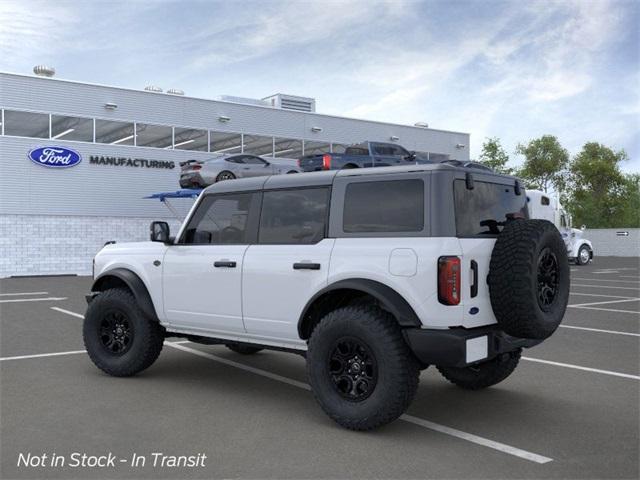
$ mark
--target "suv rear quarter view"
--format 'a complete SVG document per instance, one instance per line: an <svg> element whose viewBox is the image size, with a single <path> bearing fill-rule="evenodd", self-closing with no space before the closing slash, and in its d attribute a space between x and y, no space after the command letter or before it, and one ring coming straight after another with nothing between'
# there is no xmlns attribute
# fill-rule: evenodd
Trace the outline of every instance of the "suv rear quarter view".
<svg viewBox="0 0 640 480"><path fill-rule="evenodd" d="M457 386L474 391L505 380L517 366L522 348L530 348L552 335L562 319L568 299L569 272L563 240L551 222L529 219L525 192L515 178L446 165L417 165L258 178L218 183L203 192L174 240L163 222L152 223L151 243L108 245L95 257L96 273L84 325L85 344L94 363L109 374L128 377L150 366L160 353L165 336L182 336L194 342L224 344L240 354L255 354L266 347L305 354L313 394L324 411L340 425L357 430L369 430L398 418L409 406L417 390L420 370L432 365Z"/></svg>

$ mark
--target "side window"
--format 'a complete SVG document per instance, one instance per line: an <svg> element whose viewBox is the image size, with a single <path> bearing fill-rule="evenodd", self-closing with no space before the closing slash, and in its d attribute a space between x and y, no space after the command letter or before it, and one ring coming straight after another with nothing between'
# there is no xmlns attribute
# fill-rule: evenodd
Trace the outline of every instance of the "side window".
<svg viewBox="0 0 640 480"><path fill-rule="evenodd" d="M245 164L262 165L267 164L264 160L259 157L253 156L244 156L243 159Z"/></svg>
<svg viewBox="0 0 640 480"><path fill-rule="evenodd" d="M185 230L181 244L247 244L253 242L251 230L251 213L256 211L257 206L256 202L257 194L253 193L229 194L213 195L206 197L198 207Z"/></svg>
<svg viewBox="0 0 640 480"><path fill-rule="evenodd" d="M542 196L541 199L541 205L546 206L550 205L550 199L548 197L544 196Z"/></svg>
<svg viewBox="0 0 640 480"><path fill-rule="evenodd" d="M561 227L567 227L567 223L565 215L563 213L560 218L561 223Z"/></svg>
<svg viewBox="0 0 640 480"><path fill-rule="evenodd" d="M235 156L233 157L229 157L225 160L228 161L228 162L240 164L245 163L244 160L245 157L241 156Z"/></svg>
<svg viewBox="0 0 640 480"><path fill-rule="evenodd" d="M392 155L400 157L405 157L410 155L408 151L402 147L400 146L394 146L393 149L393 153Z"/></svg>
<svg viewBox="0 0 640 480"><path fill-rule="evenodd" d="M264 192L260 222L259 237L259 243L266 244L315 244L324 238L329 199L329 188L322 188L312 188L269 191Z"/></svg>
<svg viewBox="0 0 640 480"><path fill-rule="evenodd" d="M395 154L395 149L391 146L389 146L381 144L376 144L372 147L376 155L378 155L391 156Z"/></svg>
<svg viewBox="0 0 640 480"><path fill-rule="evenodd" d="M345 194L343 220L343 231L347 233L380 232L418 232L424 230L424 213L425 209L424 186L423 180L417 179L401 180L351 183L347 186Z"/></svg>

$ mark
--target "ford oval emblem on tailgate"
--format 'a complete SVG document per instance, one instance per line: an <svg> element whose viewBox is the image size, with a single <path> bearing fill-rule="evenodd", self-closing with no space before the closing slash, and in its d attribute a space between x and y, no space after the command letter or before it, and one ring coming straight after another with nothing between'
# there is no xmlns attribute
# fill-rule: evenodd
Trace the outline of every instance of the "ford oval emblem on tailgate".
<svg viewBox="0 0 640 480"><path fill-rule="evenodd" d="M54 146L50 146L46 147L41 147L31 150L28 154L29 159L35 163L42 166L54 168L67 168L72 167L78 164L82 161L81 155L75 151L67 148Z"/></svg>

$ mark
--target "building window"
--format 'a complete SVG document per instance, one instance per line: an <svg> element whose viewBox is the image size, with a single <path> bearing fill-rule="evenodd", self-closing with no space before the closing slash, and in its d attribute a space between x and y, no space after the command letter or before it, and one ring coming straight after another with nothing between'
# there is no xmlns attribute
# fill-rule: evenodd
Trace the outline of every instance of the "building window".
<svg viewBox="0 0 640 480"><path fill-rule="evenodd" d="M237 133L229 133L210 131L210 153L230 154L241 153L242 151L242 135Z"/></svg>
<svg viewBox="0 0 640 480"><path fill-rule="evenodd" d="M331 151L331 144L327 142L308 141L306 139L304 142L304 155L314 155L328 153Z"/></svg>
<svg viewBox="0 0 640 480"><path fill-rule="evenodd" d="M347 186L344 202L343 225L344 232L351 233L374 232L418 232L424 229L424 210L425 206L424 193L424 181L417 179L413 180L402 180L352 183Z"/></svg>
<svg viewBox="0 0 640 480"><path fill-rule="evenodd" d="M95 141L98 143L124 145L134 145L134 124L129 122L105 120L96 119L95 124Z"/></svg>
<svg viewBox="0 0 640 480"><path fill-rule="evenodd" d="M297 159L302 157L302 141L293 139L279 138L276 137L274 140L275 147L273 156L283 158L292 158Z"/></svg>
<svg viewBox="0 0 640 480"><path fill-rule="evenodd" d="M315 244L324 238L329 198L329 188L316 188L295 189L264 192L261 213L259 235L259 243L266 244Z"/></svg>
<svg viewBox="0 0 640 480"><path fill-rule="evenodd" d="M93 119L56 115L52 115L51 120L51 139L57 139L73 141L93 142Z"/></svg>
<svg viewBox="0 0 640 480"><path fill-rule="evenodd" d="M136 145L138 146L160 148L171 148L173 144L173 132L172 127L151 124L137 123L136 126Z"/></svg>
<svg viewBox="0 0 640 480"><path fill-rule="evenodd" d="M202 130L183 128L176 127L174 131L174 149L185 150L208 151L208 133L206 130Z"/></svg>
<svg viewBox="0 0 640 480"><path fill-rule="evenodd" d="M39 138L49 138L49 114L4 110L4 131L5 135Z"/></svg>
<svg viewBox="0 0 640 480"><path fill-rule="evenodd" d="M266 156L270 157L273 156L273 137L260 136L256 135L244 135L244 153L247 153L255 155Z"/></svg>

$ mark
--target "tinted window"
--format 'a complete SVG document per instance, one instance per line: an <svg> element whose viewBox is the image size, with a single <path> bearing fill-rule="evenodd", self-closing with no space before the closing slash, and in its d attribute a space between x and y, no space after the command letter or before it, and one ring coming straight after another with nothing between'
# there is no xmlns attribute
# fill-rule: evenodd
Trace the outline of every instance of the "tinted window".
<svg viewBox="0 0 640 480"><path fill-rule="evenodd" d="M214 195L206 197L199 206L186 228L182 243L191 244L251 244L249 224L250 209L257 195L250 193L242 194Z"/></svg>
<svg viewBox="0 0 640 480"><path fill-rule="evenodd" d="M465 180L455 180L454 185L456 228L458 236L496 235L501 231L507 218L528 218L525 195L515 195L513 186L475 181L473 191L466 188Z"/></svg>
<svg viewBox="0 0 640 480"><path fill-rule="evenodd" d="M5 124L4 131L5 135L20 136L40 138L49 138L49 114L44 114L27 112L4 110L4 120Z"/></svg>
<svg viewBox="0 0 640 480"><path fill-rule="evenodd" d="M95 135L97 143L115 144L124 145L134 145L134 124L132 123L116 121L95 119Z"/></svg>
<svg viewBox="0 0 640 480"><path fill-rule="evenodd" d="M311 244L319 242L324 237L329 195L329 190L326 188L292 189L293 190L268 191L264 193L260 223L259 242L266 244Z"/></svg>
<svg viewBox="0 0 640 480"><path fill-rule="evenodd" d="M550 199L548 197L542 196L541 199L541 205L546 206L550 205Z"/></svg>
<svg viewBox="0 0 640 480"><path fill-rule="evenodd" d="M264 165L266 164L265 160L262 159L258 157L252 156L246 156L244 157L243 158L243 163L249 164L260 165Z"/></svg>
<svg viewBox="0 0 640 480"><path fill-rule="evenodd" d="M422 180L416 179L410 180L402 180L352 183L347 186L345 195L343 221L343 230L348 233L371 232L418 232L424 229L424 184Z"/></svg>
<svg viewBox="0 0 640 480"><path fill-rule="evenodd" d="M365 155L365 156L369 155L369 150L366 144L358 144L360 145L355 145L347 147L345 151L345 154L350 155ZM334 147L334 153L338 153L335 148L335 144Z"/></svg>
<svg viewBox="0 0 640 480"><path fill-rule="evenodd" d="M93 120L89 118L84 118L56 115L52 115L51 122L51 139L58 139L89 142L93 142Z"/></svg>

